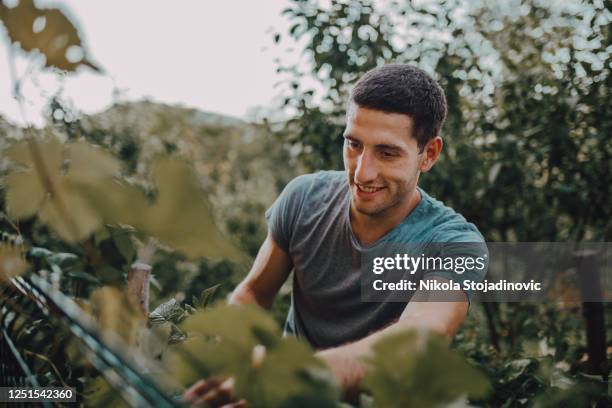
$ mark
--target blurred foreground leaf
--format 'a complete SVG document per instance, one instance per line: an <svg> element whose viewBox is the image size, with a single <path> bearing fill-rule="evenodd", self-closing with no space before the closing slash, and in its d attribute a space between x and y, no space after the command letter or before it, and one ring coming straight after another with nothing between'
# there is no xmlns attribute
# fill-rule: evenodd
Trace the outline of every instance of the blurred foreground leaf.
<svg viewBox="0 0 612 408"><path fill-rule="evenodd" d="M186 319L182 327L188 332L189 338L175 349L172 359L175 371L182 384L190 384L202 378L219 377L234 377L236 395L247 400L250 407L264 407L269 408L289 406L303 406L334 407L339 395L331 374L322 361L316 358L307 345L295 339L281 339L279 328L274 320L264 312L253 307L241 307L224 305L200 312Z"/></svg>
<svg viewBox="0 0 612 408"><path fill-rule="evenodd" d="M54 138L37 141L20 141L6 150L7 157L19 167L14 172L8 175L5 181L7 189L7 206L9 215L16 219L24 219L38 213L40 220L51 227L60 237L69 242L79 241L87 237L101 225L102 219L100 213L84 195L81 188L85 185L92 187L104 188L106 183L118 174L119 166L118 161L102 150L82 142L63 144ZM40 160L37 167L31 153L32 143L40 153ZM69 162L68 172L64 172L64 163L67 158Z"/></svg>
<svg viewBox="0 0 612 408"><path fill-rule="evenodd" d="M7 191L6 202L8 213L11 218L20 219L31 217L39 211L47 197L47 192L42 179L34 171L28 142L23 141L13 145L4 152L7 157L21 168L10 174L4 179ZM38 141L39 149L44 152L42 163L46 171L49 180L53 180L59 177L60 168L64 159L64 149L62 144L54 138Z"/></svg>
<svg viewBox="0 0 612 408"><path fill-rule="evenodd" d="M27 268L27 264L23 258L19 249L15 247L2 244L0 244L0 282L7 280L20 275L25 272Z"/></svg>
<svg viewBox="0 0 612 408"><path fill-rule="evenodd" d="M0 19L4 24L11 42L19 44L23 50L28 51L39 50L46 58L45 66L54 67L68 71L75 71L78 66L83 64L99 72L97 67L86 58L86 53L76 28L59 8L38 8L33 0L21 0L13 8L0 1Z"/></svg>
<svg viewBox="0 0 612 408"><path fill-rule="evenodd" d="M191 257L228 258L238 259L240 253L220 231L215 224L206 195L199 185L193 169L180 158L160 157L153 162L153 179L157 192L157 198L153 204L149 204L143 191L118 179L120 172L120 162L108 152L82 141L64 144L53 138L39 141L19 141L7 150L7 156L17 167L5 179L9 215L15 219L28 218L38 213L40 221L50 226L60 237L68 242L82 241L96 231L104 223L130 225ZM119 238L123 255L128 259L135 256L128 240ZM40 153L40 160L36 164L31 154L32 144Z"/></svg>
<svg viewBox="0 0 612 408"><path fill-rule="evenodd" d="M369 367L363 386L372 393L377 406L386 407L431 407L451 402L462 396L484 397L489 389L488 381L485 376L449 347L444 338L429 334L420 334L414 330L387 337L376 343L374 347L374 355L368 361Z"/></svg>
<svg viewBox="0 0 612 408"><path fill-rule="evenodd" d="M153 163L153 179L158 191L158 197L154 204L148 211L137 227L190 257L229 258L236 258L239 252L221 233L215 223L210 210L210 206L205 194L200 187L192 169L184 160L168 157L159 157Z"/></svg>
<svg viewBox="0 0 612 408"><path fill-rule="evenodd" d="M84 396L85 402L87 407L102 408L111 406L117 408L130 407L120 396L117 390L107 382L105 378L101 376L89 379L89 381L84 388Z"/></svg>
<svg viewBox="0 0 612 408"><path fill-rule="evenodd" d="M94 314L103 335L107 336L108 340L113 341L113 336L119 336L127 345L133 345L137 338L139 330L144 324L144 316L141 316L138 306L134 302L130 301L125 292L114 287L109 286L105 286L95 290L92 294L90 299ZM110 337L107 334L112 333Z"/></svg>

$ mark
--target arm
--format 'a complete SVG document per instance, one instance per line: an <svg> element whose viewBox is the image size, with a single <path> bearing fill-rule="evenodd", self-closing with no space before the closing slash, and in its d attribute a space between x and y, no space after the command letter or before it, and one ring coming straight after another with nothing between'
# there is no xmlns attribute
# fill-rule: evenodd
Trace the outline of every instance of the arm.
<svg viewBox="0 0 612 408"><path fill-rule="evenodd" d="M229 303L234 304L256 304L265 308L270 308L274 299L280 288L287 278L293 266L291 259L288 254L281 249L276 243L269 232L257 255L253 265L249 273L242 282L238 285L229 298Z"/></svg>
<svg viewBox="0 0 612 408"><path fill-rule="evenodd" d="M257 255L250 272L231 294L229 300L229 304L256 304L265 308L270 307L278 291L286 279L293 266L290 256L276 244L269 232ZM184 393L184 402L188 404L207 404L207 406L218 406L242 408L247 406L244 400L235 402L233 394L234 390L234 378L216 378L199 380Z"/></svg>
<svg viewBox="0 0 612 408"><path fill-rule="evenodd" d="M359 385L366 372L365 364L361 362L362 358L370 355L372 345L383 337L409 329L423 329L447 336L450 341L467 315L468 303L464 292L450 294L463 296L464 301L448 302L437 302L427 301L430 293L423 291L417 291L414 296L413 301L409 302L398 321L379 331L373 333L362 339L355 342L334 348L321 351L317 355L327 362L336 378L349 398L356 395L359 389ZM445 282L445 278L435 278Z"/></svg>

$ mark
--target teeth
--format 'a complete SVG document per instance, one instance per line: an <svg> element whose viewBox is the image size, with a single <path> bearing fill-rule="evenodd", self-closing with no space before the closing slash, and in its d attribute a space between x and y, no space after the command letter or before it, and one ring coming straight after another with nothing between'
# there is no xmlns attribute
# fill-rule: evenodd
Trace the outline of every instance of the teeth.
<svg viewBox="0 0 612 408"><path fill-rule="evenodd" d="M381 189L380 187L373 187L359 186L360 189L365 192L374 192Z"/></svg>

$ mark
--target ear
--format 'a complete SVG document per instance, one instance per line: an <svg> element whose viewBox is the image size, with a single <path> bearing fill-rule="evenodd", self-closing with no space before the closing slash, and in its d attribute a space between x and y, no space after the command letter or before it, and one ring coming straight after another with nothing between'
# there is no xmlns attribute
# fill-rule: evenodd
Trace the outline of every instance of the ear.
<svg viewBox="0 0 612 408"><path fill-rule="evenodd" d="M443 141L441 137L436 136L427 143L424 148L422 155L422 160L419 167L420 172L424 173L430 170L434 165L437 161L440 154L442 150L443 145Z"/></svg>

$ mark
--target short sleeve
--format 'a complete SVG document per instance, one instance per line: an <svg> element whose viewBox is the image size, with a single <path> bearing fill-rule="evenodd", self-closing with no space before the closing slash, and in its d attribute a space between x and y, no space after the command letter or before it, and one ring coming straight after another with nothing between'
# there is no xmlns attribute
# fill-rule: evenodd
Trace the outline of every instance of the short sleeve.
<svg viewBox="0 0 612 408"><path fill-rule="evenodd" d="M268 229L277 245L284 251L288 253L294 229L308 189L311 183L310 175L303 175L295 178L286 185L282 192L276 200L265 213Z"/></svg>

